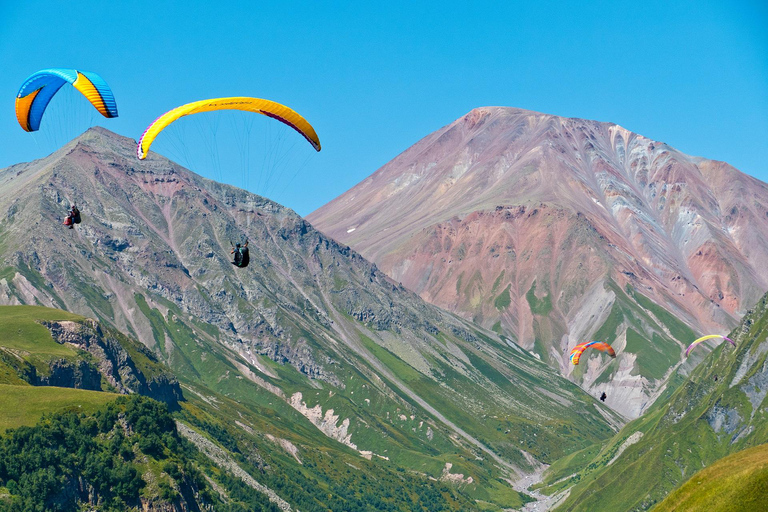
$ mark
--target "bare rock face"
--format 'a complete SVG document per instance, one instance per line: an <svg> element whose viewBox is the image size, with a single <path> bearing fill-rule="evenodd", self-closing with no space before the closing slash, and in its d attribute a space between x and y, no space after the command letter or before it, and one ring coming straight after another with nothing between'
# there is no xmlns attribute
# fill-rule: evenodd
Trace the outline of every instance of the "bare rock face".
<svg viewBox="0 0 768 512"><path fill-rule="evenodd" d="M79 389L94 390L101 390L101 376L97 369L84 360L75 361L55 360L50 363L49 371L49 375L39 375L33 370L31 374L25 375L27 381L34 385L46 386L67 387Z"/></svg>
<svg viewBox="0 0 768 512"><path fill-rule="evenodd" d="M644 338L643 348L666 341L668 367L681 360L674 347L690 341L649 305L654 304L696 332L725 332L768 290L768 186L724 163L691 156L613 124L559 117L519 109L494 107L477 109L418 142L356 186L308 216L308 220L326 234L360 252L393 278L425 299L509 337L569 375L573 370L567 363L569 349L598 333L614 344L631 328ZM638 362L628 373L643 377L626 387L635 389L631 408L622 392L613 406L633 418L650 400L665 371L646 372ZM580 372L571 377L597 393L596 376L585 380ZM612 388L620 371L614 366L600 382ZM641 357L633 334L625 349ZM630 325L629 317L642 318L644 332ZM607 321L617 324L614 329L603 328ZM608 303L602 299L608 294L616 295Z"/></svg>
<svg viewBox="0 0 768 512"><path fill-rule="evenodd" d="M143 346L125 339L121 342L116 337L116 333L104 332L96 321L89 320L84 322L65 321L43 322L50 332L55 342L72 346L91 354L94 365L82 359L75 364L63 362L51 366L51 376L40 378L39 385L49 385L96 390L101 390L101 376L120 393L137 393L164 402L172 408L176 408L183 397L177 378L162 370L154 355ZM134 352L133 358L123 344L132 344ZM136 361L137 357L144 361Z"/></svg>

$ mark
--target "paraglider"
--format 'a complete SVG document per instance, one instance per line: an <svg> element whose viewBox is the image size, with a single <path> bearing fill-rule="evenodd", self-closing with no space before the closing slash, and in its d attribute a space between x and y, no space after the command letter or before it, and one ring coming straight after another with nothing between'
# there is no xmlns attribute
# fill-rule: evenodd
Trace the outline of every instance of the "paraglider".
<svg viewBox="0 0 768 512"><path fill-rule="evenodd" d="M570 353L570 361L575 365L579 365L579 360L582 354L587 348L591 348L605 352L613 358L616 358L615 352L609 344L597 341L590 341L577 344Z"/></svg>
<svg viewBox="0 0 768 512"><path fill-rule="evenodd" d="M118 117L117 108L113 93L105 81L96 73L72 69L56 68L51 68L38 71L27 78L17 93L15 108L18 122L25 131L30 132L39 130L42 117L52 98L65 83L69 83L85 96L92 105L106 118L113 118Z"/></svg>
<svg viewBox="0 0 768 512"><path fill-rule="evenodd" d="M67 225L69 229L74 229L74 224L81 224L81 215L79 210L75 204L73 204L68 214L63 223L66 227Z"/></svg>
<svg viewBox="0 0 768 512"><path fill-rule="evenodd" d="M249 262L249 257L248 242L247 240L243 246L239 243L233 246L231 253L233 256L234 260L232 264L240 268L244 268L248 266Z"/></svg>
<svg viewBox="0 0 768 512"><path fill-rule="evenodd" d="M719 335L707 335L697 339L688 346L685 352L686 358L693 348L700 343L707 340L711 339L720 338L729 341L735 348L736 346L734 341L729 338L725 336Z"/></svg>
<svg viewBox="0 0 768 512"><path fill-rule="evenodd" d="M176 108L162 115L147 127L139 140L137 147L137 155L139 159L145 159L154 140L165 128L178 119L187 115L220 110L238 110L258 113L275 119L294 129L303 136L313 147L317 151L321 150L320 141L313 127L300 115L288 107L269 100L247 97L230 97L226 98L208 99L187 104Z"/></svg>

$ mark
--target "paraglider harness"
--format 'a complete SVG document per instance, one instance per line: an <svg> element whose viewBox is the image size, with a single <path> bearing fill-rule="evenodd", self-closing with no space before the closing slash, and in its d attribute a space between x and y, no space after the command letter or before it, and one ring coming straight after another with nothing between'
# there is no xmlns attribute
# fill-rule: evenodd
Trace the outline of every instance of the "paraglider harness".
<svg viewBox="0 0 768 512"><path fill-rule="evenodd" d="M245 243L242 247L240 243L236 244L232 244L232 250L231 252L234 256L234 260L232 263L236 266L240 268L244 268L248 266L249 262L249 256L248 243L247 239Z"/></svg>
<svg viewBox="0 0 768 512"><path fill-rule="evenodd" d="M81 224L81 217L80 212L76 205L77 204L73 204L64 222L64 225L68 226L70 230L74 228L74 224Z"/></svg>

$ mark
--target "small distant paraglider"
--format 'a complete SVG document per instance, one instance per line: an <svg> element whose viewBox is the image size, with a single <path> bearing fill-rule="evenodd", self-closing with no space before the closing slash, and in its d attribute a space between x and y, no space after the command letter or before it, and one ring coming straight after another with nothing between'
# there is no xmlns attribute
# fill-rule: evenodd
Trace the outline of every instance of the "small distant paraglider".
<svg viewBox="0 0 768 512"><path fill-rule="evenodd" d="M615 352L611 346L605 342L595 341L590 341L581 343L575 346L570 353L570 360L572 364L577 365L583 352L588 348L599 350L605 352L613 358L617 357L616 356Z"/></svg>
<svg viewBox="0 0 768 512"><path fill-rule="evenodd" d="M25 131L32 132L39 129L42 117L52 98L64 84L69 83L84 95L91 104L106 118L113 118L118 117L117 107L113 93L105 81L96 73L72 69L56 68L51 68L38 71L27 78L17 93L15 109L18 122Z"/></svg>
<svg viewBox="0 0 768 512"><path fill-rule="evenodd" d="M731 343L735 348L736 346L735 342L729 338L725 336L719 335L707 335L697 339L688 346L685 352L686 358L694 347L700 343L707 340L712 339L720 338L721 339L726 340Z"/></svg>

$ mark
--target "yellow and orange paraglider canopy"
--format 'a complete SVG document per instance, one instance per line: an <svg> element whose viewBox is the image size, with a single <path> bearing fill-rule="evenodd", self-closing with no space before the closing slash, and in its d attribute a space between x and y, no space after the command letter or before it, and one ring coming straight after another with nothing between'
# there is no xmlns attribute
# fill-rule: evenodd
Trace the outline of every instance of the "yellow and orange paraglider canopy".
<svg viewBox="0 0 768 512"><path fill-rule="evenodd" d="M286 106L269 100L247 97L228 97L213 99L201 100L178 107L164 114L148 126L138 142L137 155L139 159L145 159L153 141L165 128L178 119L187 115L220 110L238 110L258 113L275 119L291 127L307 139L316 151L320 151L321 147L319 139L314 129L307 120L293 110Z"/></svg>

